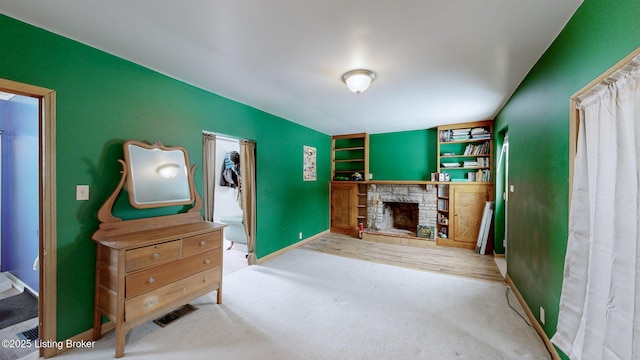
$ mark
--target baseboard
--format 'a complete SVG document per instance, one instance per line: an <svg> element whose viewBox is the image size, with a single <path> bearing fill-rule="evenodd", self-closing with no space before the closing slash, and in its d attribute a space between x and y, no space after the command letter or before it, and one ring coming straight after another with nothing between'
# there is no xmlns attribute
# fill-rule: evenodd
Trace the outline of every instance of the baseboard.
<svg viewBox="0 0 640 360"><path fill-rule="evenodd" d="M550 353L553 360L561 360L561 359L555 347L550 340L538 322L535 316L526 302L514 284L514 283L507 273L506 277L506 281L508 285L511 289L518 300L521 306L524 310L529 320L542 339L546 347Z"/></svg>
<svg viewBox="0 0 640 360"><path fill-rule="evenodd" d="M13 287L13 283L4 273L0 273L0 293L4 292L11 289Z"/></svg>
<svg viewBox="0 0 640 360"><path fill-rule="evenodd" d="M326 230L313 236L300 241L263 257L257 259L257 264L261 264L278 256L302 246L330 232L329 230Z"/></svg>
<svg viewBox="0 0 640 360"><path fill-rule="evenodd" d="M28 289L31 293L37 297L39 297L39 293L30 287L25 283L21 280L9 272L3 272L2 274L6 276L12 283L14 288L16 288L19 292L23 292L25 290L23 289Z"/></svg>

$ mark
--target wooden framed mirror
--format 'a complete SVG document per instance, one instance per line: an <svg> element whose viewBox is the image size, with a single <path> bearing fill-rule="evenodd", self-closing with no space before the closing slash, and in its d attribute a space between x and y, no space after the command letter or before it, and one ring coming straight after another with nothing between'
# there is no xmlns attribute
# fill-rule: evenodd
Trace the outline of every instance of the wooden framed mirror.
<svg viewBox="0 0 640 360"><path fill-rule="evenodd" d="M159 143L150 145L139 141L128 141L123 144L125 161L128 167L127 189L131 206L139 209L191 204L194 200L193 192L191 186L188 157L186 149L179 147L166 147Z"/></svg>
<svg viewBox="0 0 640 360"><path fill-rule="evenodd" d="M121 179L115 190L98 211L98 218L103 223L122 222L121 218L113 216L112 209L120 191L126 186L129 194L129 202L132 207L142 209L186 205L193 205L187 212L198 215L202 205L202 201L195 187L193 178L196 166L190 167L187 150L182 147L167 147L158 142L151 144L133 140L128 140L123 145L125 160L118 160L122 167Z"/></svg>

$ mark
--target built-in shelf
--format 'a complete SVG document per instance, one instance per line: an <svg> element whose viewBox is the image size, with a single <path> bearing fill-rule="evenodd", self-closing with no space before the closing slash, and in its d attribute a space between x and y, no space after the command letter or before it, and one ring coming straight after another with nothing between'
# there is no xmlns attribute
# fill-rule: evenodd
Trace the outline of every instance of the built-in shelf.
<svg viewBox="0 0 640 360"><path fill-rule="evenodd" d="M332 137L332 144L331 179L334 181L353 181L352 177L355 173L359 173L364 181L368 180L369 166L369 157L368 153L369 141L369 135L366 133L356 133L358 134L337 135Z"/></svg>
<svg viewBox="0 0 640 360"><path fill-rule="evenodd" d="M491 183L493 175L492 149L493 145L493 122L489 120L441 126L437 128L438 137L437 156L437 172L445 175L444 179L449 179L453 182L484 183Z"/></svg>

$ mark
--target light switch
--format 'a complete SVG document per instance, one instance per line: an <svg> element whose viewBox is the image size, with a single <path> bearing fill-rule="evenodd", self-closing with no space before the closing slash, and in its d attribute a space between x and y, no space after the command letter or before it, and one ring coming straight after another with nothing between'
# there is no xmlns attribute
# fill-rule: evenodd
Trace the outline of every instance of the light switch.
<svg viewBox="0 0 640 360"><path fill-rule="evenodd" d="M89 185L77 185L76 188L76 200L89 200Z"/></svg>
<svg viewBox="0 0 640 360"><path fill-rule="evenodd" d="M510 192L515 192L515 186L514 185L510 185L509 188L510 188Z"/></svg>

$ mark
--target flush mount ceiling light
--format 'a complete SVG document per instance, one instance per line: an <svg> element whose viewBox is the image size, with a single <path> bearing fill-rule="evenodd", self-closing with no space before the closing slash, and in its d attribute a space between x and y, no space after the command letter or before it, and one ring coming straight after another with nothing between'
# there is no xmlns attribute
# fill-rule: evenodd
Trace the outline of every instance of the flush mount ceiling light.
<svg viewBox="0 0 640 360"><path fill-rule="evenodd" d="M359 94L367 89L371 83L376 77L375 73L369 70L363 69L357 69L346 72L347 73L343 74L342 79L349 89L356 94Z"/></svg>

